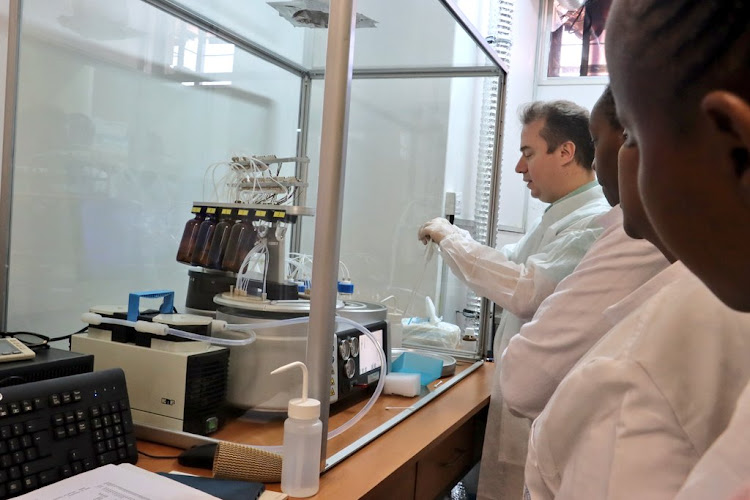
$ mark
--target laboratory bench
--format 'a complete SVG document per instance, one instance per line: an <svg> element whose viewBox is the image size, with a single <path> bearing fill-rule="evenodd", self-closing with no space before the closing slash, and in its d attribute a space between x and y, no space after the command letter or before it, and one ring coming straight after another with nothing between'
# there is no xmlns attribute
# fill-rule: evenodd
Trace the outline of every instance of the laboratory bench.
<svg viewBox="0 0 750 500"><path fill-rule="evenodd" d="M311 498L324 499L434 499L445 493L480 460L488 405L495 368L494 363L485 362L464 378L460 380L412 414L321 475L319 493ZM407 407L417 402L425 394L413 398L382 396L364 418L350 429L328 442L327 453L329 457L344 450L351 444L407 409L386 409L386 407ZM261 445L280 445L282 441L283 418L273 422L255 423L241 419L229 423L210 437L222 440ZM210 477L211 471L180 466L175 459L155 459L140 455L137 466L155 472L162 472L175 470ZM138 449L148 454L160 456L175 456L181 449L145 441L138 441ZM329 417L329 425L332 430L353 416L366 403L363 401ZM426 390L433 391L437 389L436 385L449 383L452 378L444 378L429 385ZM471 363L458 362L455 377L470 367ZM270 491L280 491L280 484L275 483L265 485Z"/></svg>

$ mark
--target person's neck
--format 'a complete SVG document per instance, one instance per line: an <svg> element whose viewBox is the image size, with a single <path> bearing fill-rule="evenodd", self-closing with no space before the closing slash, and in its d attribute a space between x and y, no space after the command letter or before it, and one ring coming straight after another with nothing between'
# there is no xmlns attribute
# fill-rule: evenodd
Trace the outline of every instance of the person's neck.
<svg viewBox="0 0 750 500"><path fill-rule="evenodd" d="M666 247L658 237L652 236L644 238L653 244L664 256L671 264L678 260L676 256Z"/></svg>
<svg viewBox="0 0 750 500"><path fill-rule="evenodd" d="M560 183L561 185L560 195L553 203L561 200L582 187L596 180L593 170L591 172L580 167L573 167L580 170L580 171L562 178Z"/></svg>

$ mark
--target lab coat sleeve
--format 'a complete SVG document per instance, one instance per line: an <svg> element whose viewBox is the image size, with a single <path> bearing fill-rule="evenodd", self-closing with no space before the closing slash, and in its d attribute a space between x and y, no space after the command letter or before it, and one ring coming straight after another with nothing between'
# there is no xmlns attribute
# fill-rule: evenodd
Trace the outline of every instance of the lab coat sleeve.
<svg viewBox="0 0 750 500"><path fill-rule="evenodd" d="M556 403L535 421L530 442L530 458L526 471L527 484L533 500L551 499L560 500L587 499L616 500L673 498L699 455L678 421L670 405L649 375L638 363L628 360L599 359L593 360L571 373L560 386L561 392L555 394ZM545 435L543 440L535 439L542 429Z"/></svg>
<svg viewBox="0 0 750 500"><path fill-rule="evenodd" d="M750 490L750 431L750 383L745 388L737 403L736 408L729 425L703 456L690 473L689 477L674 500L700 500L711 498L726 500L739 491L744 483Z"/></svg>
<svg viewBox="0 0 750 500"><path fill-rule="evenodd" d="M539 415L564 377L574 365L612 326L609 319L602 314L604 310L626 297L660 271L670 264L654 246L644 240L630 239L619 226L605 232L594 244L573 273L562 280L552 295L544 300L531 321L525 324L504 351L500 365L500 380L503 396L510 410L531 419Z"/></svg>
<svg viewBox="0 0 750 500"><path fill-rule="evenodd" d="M556 286L565 276L569 275L601 232L600 228L586 228L564 232L527 259L525 263L520 264L510 261L506 252L483 245L473 240L466 231L459 231L445 238L440 244L441 255L454 274L478 295L485 297L522 319L530 319L544 299L553 292Z"/></svg>

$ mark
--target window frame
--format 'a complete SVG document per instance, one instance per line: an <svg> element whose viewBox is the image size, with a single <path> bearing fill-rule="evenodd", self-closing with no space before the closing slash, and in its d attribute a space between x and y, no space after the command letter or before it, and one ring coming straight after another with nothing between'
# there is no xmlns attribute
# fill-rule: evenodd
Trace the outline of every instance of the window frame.
<svg viewBox="0 0 750 500"><path fill-rule="evenodd" d="M539 25L537 36L537 61L536 65L537 77L537 83L539 86L582 85L594 85L601 86L609 83L609 75L587 76L567 76L551 77L547 75L550 50L549 38L551 33L550 28L552 20L553 6L555 0L543 0L540 14Z"/></svg>

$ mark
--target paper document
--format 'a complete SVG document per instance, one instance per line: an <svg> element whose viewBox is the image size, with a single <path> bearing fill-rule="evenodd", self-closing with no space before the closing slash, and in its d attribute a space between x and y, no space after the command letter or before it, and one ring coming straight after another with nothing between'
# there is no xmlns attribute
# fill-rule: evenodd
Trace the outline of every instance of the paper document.
<svg viewBox="0 0 750 500"><path fill-rule="evenodd" d="M16 500L123 500L219 500L215 497L172 480L144 470L130 464L106 465L41 488L16 498Z"/></svg>

